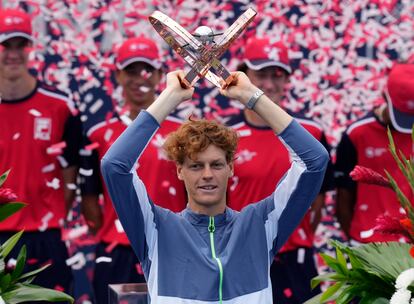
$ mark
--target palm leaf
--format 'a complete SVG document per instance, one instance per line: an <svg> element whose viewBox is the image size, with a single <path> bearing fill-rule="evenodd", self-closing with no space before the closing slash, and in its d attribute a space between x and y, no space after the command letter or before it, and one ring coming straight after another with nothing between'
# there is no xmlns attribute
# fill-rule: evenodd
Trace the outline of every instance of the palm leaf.
<svg viewBox="0 0 414 304"><path fill-rule="evenodd" d="M10 173L11 169L8 170L0 176L0 187L3 185L7 178L9 173Z"/></svg>
<svg viewBox="0 0 414 304"><path fill-rule="evenodd" d="M17 284L15 289L11 291L2 294L3 299L9 304L15 304L30 301L47 301L51 302L66 301L72 303L74 302L74 299L70 296L62 292L55 290L45 288L34 285L26 284Z"/></svg>
<svg viewBox="0 0 414 304"><path fill-rule="evenodd" d="M395 280L401 272L414 267L414 259L410 256L409 251L412 245L396 242L388 242L384 243L369 243L353 249L353 251L356 256L364 265L364 269L371 273L376 275L394 284Z"/></svg>
<svg viewBox="0 0 414 304"><path fill-rule="evenodd" d="M1 204L0 205L0 222L4 220L15 213L21 209L26 206L26 204L21 202L9 202L11 203Z"/></svg>
<svg viewBox="0 0 414 304"><path fill-rule="evenodd" d="M7 256L14 247L19 240L21 236L23 233L23 231L21 231L15 234L11 237L4 243L0 246L0 255L2 258L6 258Z"/></svg>

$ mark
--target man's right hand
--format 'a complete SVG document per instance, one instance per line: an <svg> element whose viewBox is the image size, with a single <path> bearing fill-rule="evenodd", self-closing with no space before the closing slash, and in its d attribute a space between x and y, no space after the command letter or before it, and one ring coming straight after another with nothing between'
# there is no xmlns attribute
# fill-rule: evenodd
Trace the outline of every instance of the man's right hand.
<svg viewBox="0 0 414 304"><path fill-rule="evenodd" d="M184 79L185 75L183 71L181 70L176 70L178 71L171 72L167 74L167 86L165 90L171 93L171 98L178 100L180 102L191 99L192 96L194 92L194 87L186 88L182 85L182 79Z"/></svg>

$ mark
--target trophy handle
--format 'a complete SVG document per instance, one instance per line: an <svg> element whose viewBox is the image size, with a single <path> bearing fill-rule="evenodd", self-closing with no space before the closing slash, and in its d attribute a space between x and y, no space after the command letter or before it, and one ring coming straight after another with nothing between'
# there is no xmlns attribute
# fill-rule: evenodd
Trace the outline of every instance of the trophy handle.
<svg viewBox="0 0 414 304"><path fill-rule="evenodd" d="M201 78L205 77L216 86L220 88L225 88L231 84L234 78L226 68L222 65L218 59L226 50L229 46L243 31L251 22L258 12L250 8L240 16L224 33L218 43L214 44L211 48L207 47L176 22L161 12L156 11L149 16L149 20L155 29L160 35L192 68L180 81L183 88L191 87ZM180 36L178 41L173 34ZM214 73L209 71L211 67L214 69ZM180 40L184 42L183 46L179 42Z"/></svg>

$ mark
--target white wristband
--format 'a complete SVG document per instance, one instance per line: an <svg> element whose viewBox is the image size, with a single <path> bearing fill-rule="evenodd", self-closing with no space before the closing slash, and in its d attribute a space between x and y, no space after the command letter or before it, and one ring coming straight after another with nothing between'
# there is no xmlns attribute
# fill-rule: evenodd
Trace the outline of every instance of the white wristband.
<svg viewBox="0 0 414 304"><path fill-rule="evenodd" d="M248 109L253 110L253 109L255 105L258 100L264 93L262 90L258 89L252 96L247 103L246 106Z"/></svg>

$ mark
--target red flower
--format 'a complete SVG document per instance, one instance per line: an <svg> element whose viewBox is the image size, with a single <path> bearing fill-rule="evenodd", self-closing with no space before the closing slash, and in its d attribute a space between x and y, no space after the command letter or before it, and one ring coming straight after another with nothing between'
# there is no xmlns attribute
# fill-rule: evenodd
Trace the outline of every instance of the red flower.
<svg viewBox="0 0 414 304"><path fill-rule="evenodd" d="M414 243L413 231L410 227L411 223L407 225L407 221L410 222L410 220L406 218L401 218L384 215L381 215L376 218L376 225L374 228L375 231L384 234L403 236L407 238L412 243Z"/></svg>
<svg viewBox="0 0 414 304"><path fill-rule="evenodd" d="M400 220L400 224L408 231L413 232L413 229L412 224L410 220L411 219L405 218L404 218Z"/></svg>
<svg viewBox="0 0 414 304"><path fill-rule="evenodd" d="M357 182L367 183L368 184L372 184L385 187L392 187L387 179L377 172L369 168L358 165L354 167L353 171L349 174L352 179Z"/></svg>
<svg viewBox="0 0 414 304"><path fill-rule="evenodd" d="M16 200L17 199L17 195L9 188L0 188L0 203L8 203Z"/></svg>
<svg viewBox="0 0 414 304"><path fill-rule="evenodd" d="M414 258L414 246L411 247L409 252L412 257Z"/></svg>

